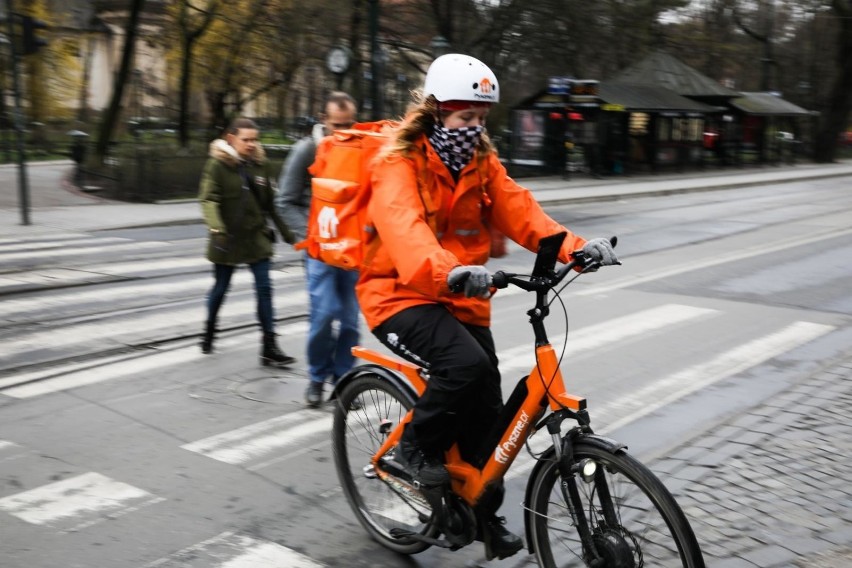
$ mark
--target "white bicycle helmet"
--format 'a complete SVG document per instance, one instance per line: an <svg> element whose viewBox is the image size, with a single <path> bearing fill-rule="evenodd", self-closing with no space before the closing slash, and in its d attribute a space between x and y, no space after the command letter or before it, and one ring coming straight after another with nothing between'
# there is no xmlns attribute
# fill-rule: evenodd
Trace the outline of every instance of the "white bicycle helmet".
<svg viewBox="0 0 852 568"><path fill-rule="evenodd" d="M464 101L473 101L483 103L499 103L499 91L497 78L487 65L477 59L467 55L459 54L446 54L435 59L427 70L423 92L424 96L432 95L440 102L455 100Z"/></svg>

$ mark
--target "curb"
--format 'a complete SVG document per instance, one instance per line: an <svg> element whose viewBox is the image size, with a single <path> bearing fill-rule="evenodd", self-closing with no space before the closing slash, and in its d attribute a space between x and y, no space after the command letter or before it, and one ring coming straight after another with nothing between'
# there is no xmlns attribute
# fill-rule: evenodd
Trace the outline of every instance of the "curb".
<svg viewBox="0 0 852 568"><path fill-rule="evenodd" d="M638 191L633 192L625 191L596 195L578 196L573 197L537 198L538 202L543 204L558 205L578 204L600 202L617 201L630 198L656 197L703 192L718 191L757 186L799 182L809 180L827 179L839 177L852 177L852 172L827 172L820 174L816 174L803 177L785 178L770 181L762 180L746 181L691 187L685 187L666 189ZM539 190L543 191L560 191L558 190Z"/></svg>

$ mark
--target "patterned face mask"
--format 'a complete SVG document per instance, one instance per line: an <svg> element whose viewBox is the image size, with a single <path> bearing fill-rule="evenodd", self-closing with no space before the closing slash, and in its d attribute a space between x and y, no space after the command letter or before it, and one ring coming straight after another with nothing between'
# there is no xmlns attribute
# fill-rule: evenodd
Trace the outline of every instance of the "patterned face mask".
<svg viewBox="0 0 852 568"><path fill-rule="evenodd" d="M450 169L455 177L472 159L476 148L479 143L484 127L480 125L450 129L436 124L429 138L431 144L445 165Z"/></svg>

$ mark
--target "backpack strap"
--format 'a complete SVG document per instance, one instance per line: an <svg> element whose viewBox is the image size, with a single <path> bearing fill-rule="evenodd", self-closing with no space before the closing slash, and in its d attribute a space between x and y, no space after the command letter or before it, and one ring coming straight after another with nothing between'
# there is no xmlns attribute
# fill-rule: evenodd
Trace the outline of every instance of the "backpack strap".
<svg viewBox="0 0 852 568"><path fill-rule="evenodd" d="M422 148L418 147L411 154L415 164L415 177L417 181L418 193L424 208L427 223L434 234L438 235L437 220L437 211L432 202L428 192L429 183L432 178L431 172L427 166L425 153ZM381 237L376 232L366 246L364 257L362 264L365 267L369 267L381 243Z"/></svg>

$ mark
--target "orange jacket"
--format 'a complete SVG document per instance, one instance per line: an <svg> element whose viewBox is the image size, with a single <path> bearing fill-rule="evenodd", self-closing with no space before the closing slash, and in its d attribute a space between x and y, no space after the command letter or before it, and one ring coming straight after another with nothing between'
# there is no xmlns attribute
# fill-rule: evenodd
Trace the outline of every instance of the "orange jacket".
<svg viewBox="0 0 852 568"><path fill-rule="evenodd" d="M475 158L462 170L457 183L424 136L416 145L425 152L425 157L395 157L383 160L373 166L372 189L368 212L381 240L371 260L361 270L356 292L370 330L401 310L420 304L441 303L460 321L487 327L490 322L490 299L466 298L463 294L451 293L446 282L449 271L458 265L482 265L488 261L491 241L487 222L529 251L536 251L540 238L567 230L545 213L529 191L511 179L495 154L482 159ZM569 232L559 256L560 262L569 262L570 253L584 246L585 240Z"/></svg>

